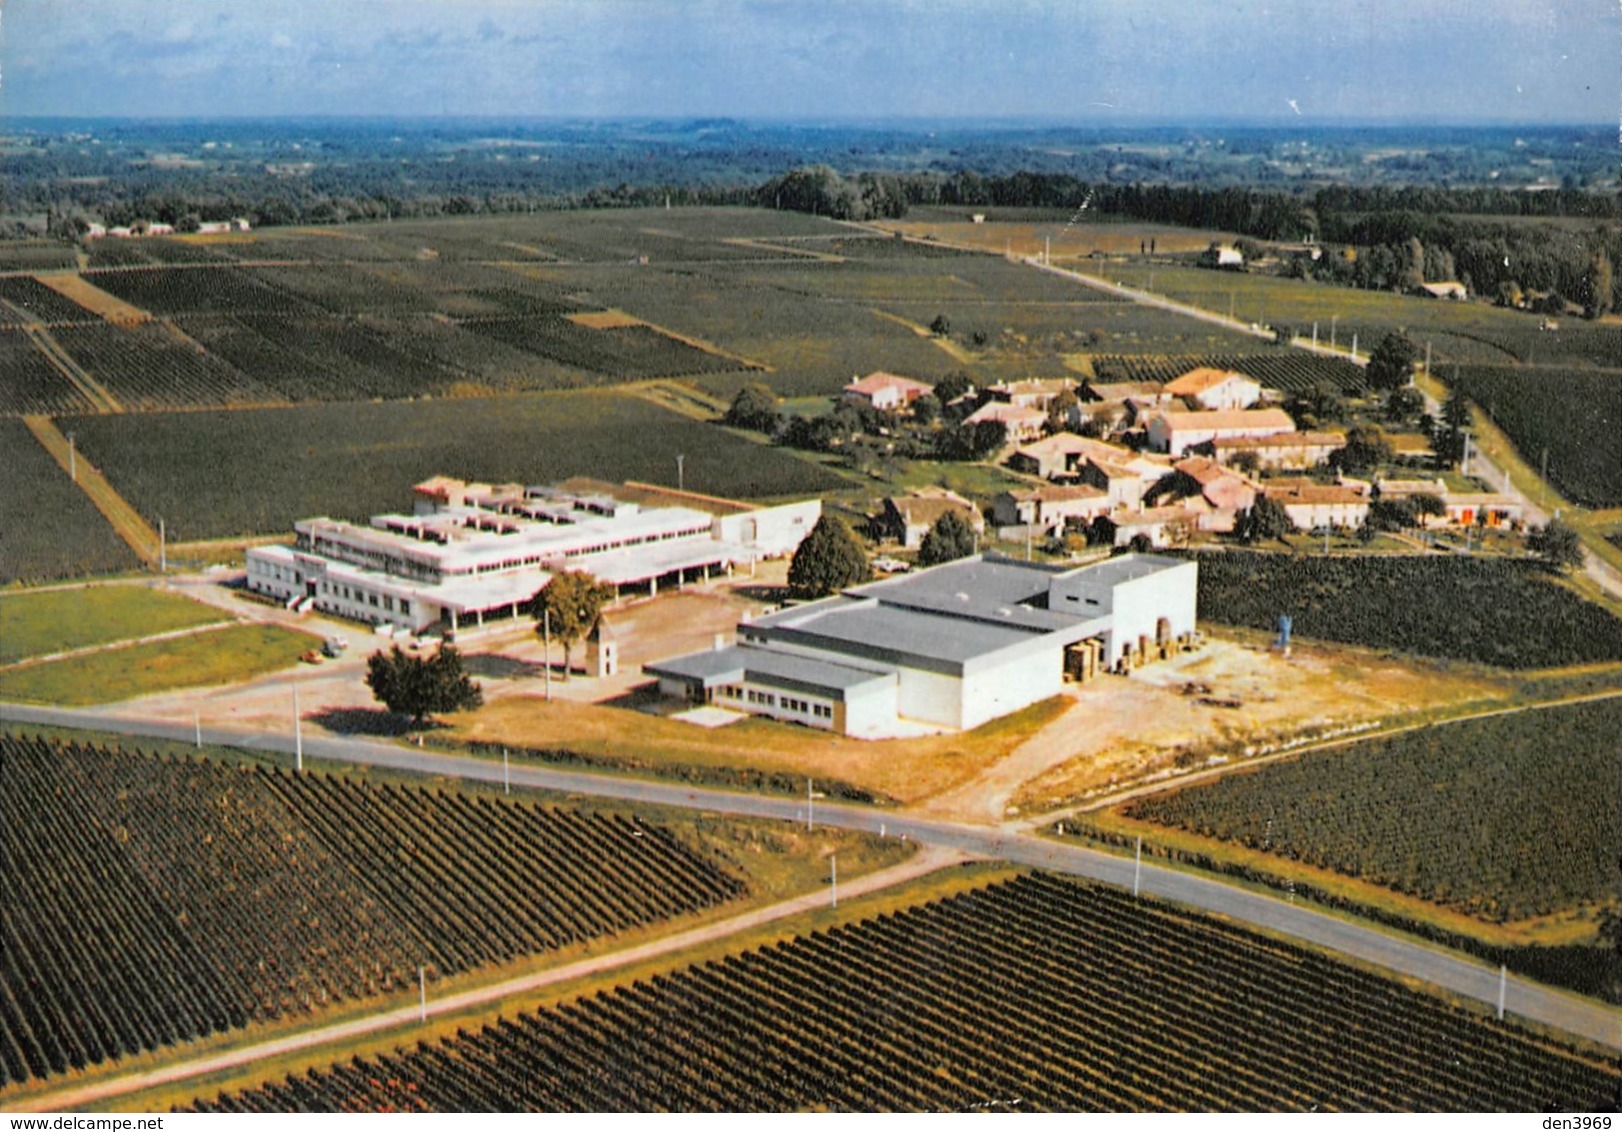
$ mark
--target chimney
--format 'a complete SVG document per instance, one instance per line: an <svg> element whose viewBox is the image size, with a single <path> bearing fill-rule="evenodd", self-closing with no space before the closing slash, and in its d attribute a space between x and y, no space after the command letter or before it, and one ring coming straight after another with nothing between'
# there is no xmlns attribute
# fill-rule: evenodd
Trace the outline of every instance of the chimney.
<svg viewBox="0 0 1622 1132"><path fill-rule="evenodd" d="M713 651L722 651L726 646L724 633L718 632L713 635Z"/></svg>

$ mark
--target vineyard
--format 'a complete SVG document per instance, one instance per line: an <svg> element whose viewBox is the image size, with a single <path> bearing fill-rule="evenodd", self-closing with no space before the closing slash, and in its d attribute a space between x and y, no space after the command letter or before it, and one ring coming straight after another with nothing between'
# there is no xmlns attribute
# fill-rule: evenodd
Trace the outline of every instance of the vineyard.
<svg viewBox="0 0 1622 1132"><path fill-rule="evenodd" d="M1281 613L1292 616L1295 636L1520 669L1622 661L1622 620L1557 584L1539 564L1526 560L1431 556L1331 557L1230 551L1200 555L1198 601L1201 619L1272 632Z"/></svg>
<svg viewBox="0 0 1622 1132"><path fill-rule="evenodd" d="M51 363L35 345L27 333L17 329L0 329L0 416L61 413L90 410L90 403Z"/></svg>
<svg viewBox="0 0 1622 1132"><path fill-rule="evenodd" d="M18 419L0 419L0 451L4 451L5 485L0 498L0 585L129 570L139 566L139 560L77 486Z"/></svg>
<svg viewBox="0 0 1622 1132"><path fill-rule="evenodd" d="M1208 367L1241 372L1255 378L1265 387L1288 393L1307 392L1320 385L1326 384L1344 393L1360 397L1368 392L1363 369L1347 360L1317 356L1298 351L1267 354L1170 355L1102 355L1093 357L1093 366L1099 380L1107 382L1168 382L1197 367Z"/></svg>
<svg viewBox="0 0 1622 1132"><path fill-rule="evenodd" d="M1514 921L1602 903L1614 894L1618 878L1614 848L1622 842L1622 793L1599 786L1616 778L1615 736L1622 730L1622 700L1611 699L1429 727L1223 777L1219 781L1129 803L1122 811L1131 817L1238 844L1358 878L1491 921Z"/></svg>
<svg viewBox="0 0 1622 1132"><path fill-rule="evenodd" d="M1622 505L1622 403L1622 371L1538 367L1464 366L1441 375L1459 388L1504 430L1529 466L1539 468L1546 451L1548 478L1565 497L1594 508ZM1610 364L1622 361L1621 346Z"/></svg>
<svg viewBox="0 0 1622 1132"><path fill-rule="evenodd" d="M128 408L145 410L195 405L263 402L272 399L269 391L251 381L227 363L178 339L160 324L151 322L125 329L104 323L57 328L52 334L74 360Z"/></svg>
<svg viewBox="0 0 1622 1132"><path fill-rule="evenodd" d="M201 1111L787 1111L811 1109L913 1111L1055 1110L1358 1111L1590 1109L1614 1095L1615 1067L1288 943L1111 891L1038 874L685 969L378 1057L352 1060L196 1106Z"/></svg>
<svg viewBox="0 0 1622 1132"><path fill-rule="evenodd" d="M605 377L609 383L684 375L725 372L746 368L732 359L705 352L644 326L628 326L605 330L587 328L562 317L469 320L460 324L465 328L507 344Z"/></svg>
<svg viewBox="0 0 1622 1132"><path fill-rule="evenodd" d="M0 736L0 839L7 864L0 904L0 1084L36 1078L224 1030L411 986L420 964L439 977L694 912L741 895L740 883L664 829L641 820L412 787L373 786L340 779Z"/></svg>
<svg viewBox="0 0 1622 1132"><path fill-rule="evenodd" d="M689 490L737 498L816 494L845 482L819 467L636 398L609 393L583 392L409 403L315 405L241 412L197 412L66 418L61 423L125 498L150 521L163 515L175 541L288 532L295 520L321 514L355 520L408 505L412 485L436 473L494 482L548 483L578 475L675 485L677 454L685 454L685 485Z"/></svg>
<svg viewBox="0 0 1622 1132"><path fill-rule="evenodd" d="M0 302L14 306L27 316L29 321L51 324L92 321L96 318L92 313L33 278L28 276L0 277ZM0 308L0 318L8 317L9 313Z"/></svg>
<svg viewBox="0 0 1622 1132"><path fill-rule="evenodd" d="M128 270L90 271L85 277L97 287L135 306L160 316L189 313L319 313L305 301L262 284L238 267L211 267L141 268Z"/></svg>

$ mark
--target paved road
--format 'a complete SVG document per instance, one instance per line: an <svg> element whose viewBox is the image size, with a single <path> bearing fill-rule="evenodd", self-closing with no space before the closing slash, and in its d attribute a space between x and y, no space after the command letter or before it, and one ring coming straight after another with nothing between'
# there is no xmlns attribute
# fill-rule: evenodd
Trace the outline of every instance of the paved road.
<svg viewBox="0 0 1622 1132"><path fill-rule="evenodd" d="M1500 973L1480 961L1325 914L1278 897L1250 892L1215 879L1144 864L1135 876L1140 891L1311 942L1489 1004L1498 1003ZM912 838L920 843L1046 869L1126 887L1134 886L1135 862L1084 848L1002 830L915 817L893 811L817 802L813 820L838 827ZM525 766L511 768L511 782L521 786L698 809L733 815L794 821L806 821L806 802L796 799L744 794L632 778ZM312 736L302 743L306 757L501 783L504 771L501 763L413 749L375 741ZM1622 1011L1513 977L1503 983L1506 1010L1622 1050ZM62 709L0 704L0 721L42 725L76 726L185 741L194 738L192 727L124 717L109 709ZM291 736L206 727L202 741L287 756L294 750Z"/></svg>

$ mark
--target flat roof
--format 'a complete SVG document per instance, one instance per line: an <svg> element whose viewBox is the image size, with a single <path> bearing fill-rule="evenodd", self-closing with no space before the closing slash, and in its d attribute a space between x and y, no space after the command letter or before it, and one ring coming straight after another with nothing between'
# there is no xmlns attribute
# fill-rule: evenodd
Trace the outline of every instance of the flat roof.
<svg viewBox="0 0 1622 1132"><path fill-rule="evenodd" d="M742 645L732 645L725 648L690 654L654 664L643 664L643 672L654 676L696 681L706 688L744 681L827 695L834 699L842 699L845 691L869 684L894 681L894 670L887 668L868 668Z"/></svg>
<svg viewBox="0 0 1622 1132"><path fill-rule="evenodd" d="M836 652L875 661L925 667L943 667L958 673L964 664L983 655L1036 639L1039 631L1010 624L1000 625L978 620L963 620L926 611L851 599L830 599L791 611L801 616L769 623L764 619L740 627L740 632L766 630L764 635L822 644Z"/></svg>
<svg viewBox="0 0 1622 1132"><path fill-rule="evenodd" d="M1086 573L1090 581L1106 585L1116 585L1137 580L1167 570L1196 564L1192 559L1155 555L1132 553L1105 559L1077 569L1072 574Z"/></svg>

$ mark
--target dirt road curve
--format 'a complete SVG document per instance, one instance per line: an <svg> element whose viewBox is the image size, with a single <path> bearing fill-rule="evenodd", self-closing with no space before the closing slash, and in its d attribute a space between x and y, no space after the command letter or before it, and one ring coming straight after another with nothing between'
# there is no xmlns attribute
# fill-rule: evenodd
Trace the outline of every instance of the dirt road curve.
<svg viewBox="0 0 1622 1132"><path fill-rule="evenodd" d="M1286 899L1244 890L1218 879L1143 864L1136 872L1132 860L990 827L911 816L904 813L823 802L816 807L816 820L842 828L907 836L920 843L1092 879L1219 914L1330 949L1491 1005L1498 1003L1499 972L1480 961L1425 943L1290 903ZM652 781L524 766L510 771L513 783L523 786L789 821L805 821L804 802L789 798L742 794ZM1507 1011L1622 1050L1622 1011L1513 976L1503 986ZM501 764L369 741L321 737L304 741L304 752L312 758L499 783ZM188 742L193 738L192 727L122 716L114 709L57 709L0 703L0 722L81 727ZM206 727L201 740L275 754L291 761L292 737Z"/></svg>
<svg viewBox="0 0 1622 1132"><path fill-rule="evenodd" d="M162 1068L59 1091L26 1102L11 1111L52 1111L97 1104L149 1088L167 1085L244 1066L260 1060L347 1041L443 1015L453 1014L511 996L529 993L724 938L823 906L831 899L827 893L816 892L638 946L429 1001L425 1009L416 1005L385 1011L340 1024L310 1030L247 1047L172 1064ZM839 897L848 899L904 883L965 859L960 852L928 847L903 864L840 884Z"/></svg>

